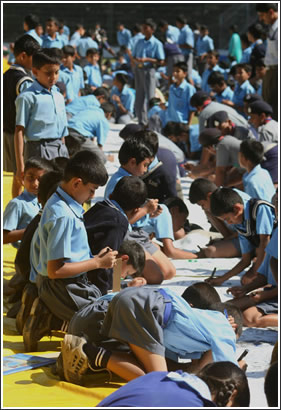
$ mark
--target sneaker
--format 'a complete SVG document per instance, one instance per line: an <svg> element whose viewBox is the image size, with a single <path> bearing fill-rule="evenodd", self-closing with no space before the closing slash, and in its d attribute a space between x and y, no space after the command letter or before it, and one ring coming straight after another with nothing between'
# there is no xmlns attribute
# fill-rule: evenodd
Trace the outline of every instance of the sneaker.
<svg viewBox="0 0 281 410"><path fill-rule="evenodd" d="M82 380L82 377L88 368L88 359L84 351L83 352L83 347L87 342L85 338L69 334L66 334L63 341L62 340L61 346L63 365L64 376L67 381L76 384L81 384Z"/></svg>
<svg viewBox="0 0 281 410"><path fill-rule="evenodd" d="M33 352L37 351L38 341L44 336L51 335L51 325L52 313L48 309L44 303L37 297L34 301L31 308L30 313L24 325L23 330L23 339L26 352Z"/></svg>
<svg viewBox="0 0 281 410"><path fill-rule="evenodd" d="M21 306L16 316L16 326L19 333L20 334L22 334L24 325L30 313L34 300L38 297L38 293L36 285L30 283L25 286L22 297L21 302Z"/></svg>

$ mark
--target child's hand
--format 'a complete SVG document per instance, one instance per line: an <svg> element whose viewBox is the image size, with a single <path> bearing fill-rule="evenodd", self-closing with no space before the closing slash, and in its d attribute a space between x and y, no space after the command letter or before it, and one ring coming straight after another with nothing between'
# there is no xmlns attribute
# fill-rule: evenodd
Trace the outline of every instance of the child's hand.
<svg viewBox="0 0 281 410"><path fill-rule="evenodd" d="M135 278L129 282L127 283L128 287L138 287L146 285L147 283L146 279L142 277L137 277Z"/></svg>
<svg viewBox="0 0 281 410"><path fill-rule="evenodd" d="M241 279L241 284L243 285L247 285L253 282L253 281L257 276L257 274L255 273L253 273L252 269L249 269L248 272L243 275Z"/></svg>
<svg viewBox="0 0 281 410"><path fill-rule="evenodd" d="M150 217L154 218L160 215L163 211L163 210L160 205L158 205L156 211L152 213L150 213Z"/></svg>
<svg viewBox="0 0 281 410"><path fill-rule="evenodd" d="M99 258L99 262L100 268L111 268L115 265L117 254L118 256L118 252L116 251L111 250L109 247L105 247L107 248L102 249L97 256Z"/></svg>
<svg viewBox="0 0 281 410"><path fill-rule="evenodd" d="M188 163L183 164L183 167L187 170L192 171L195 166L196 165L186 162Z"/></svg>
<svg viewBox="0 0 281 410"><path fill-rule="evenodd" d="M223 277L219 277L215 278L211 278L213 279L209 278L205 279L205 283L206 282L213 286L220 286L225 280L224 281Z"/></svg>
<svg viewBox="0 0 281 410"><path fill-rule="evenodd" d="M145 207L147 213L149 214L154 213L157 209L159 200L157 199L148 199L144 206L144 209Z"/></svg>
<svg viewBox="0 0 281 410"><path fill-rule="evenodd" d="M117 103L121 101L119 95L118 97L115 93L112 97L112 100L117 102Z"/></svg>
<svg viewBox="0 0 281 410"><path fill-rule="evenodd" d="M238 363L239 367L245 372L246 372L248 366L245 360L240 360Z"/></svg>
<svg viewBox="0 0 281 410"><path fill-rule="evenodd" d="M236 287L232 287L228 289L227 290L227 294L230 293L235 297L233 298L238 298L243 296L247 293L244 291L242 286L234 286Z"/></svg>
<svg viewBox="0 0 281 410"><path fill-rule="evenodd" d="M238 326L235 322L234 318L230 315L228 316L228 320L234 331L235 332Z"/></svg>

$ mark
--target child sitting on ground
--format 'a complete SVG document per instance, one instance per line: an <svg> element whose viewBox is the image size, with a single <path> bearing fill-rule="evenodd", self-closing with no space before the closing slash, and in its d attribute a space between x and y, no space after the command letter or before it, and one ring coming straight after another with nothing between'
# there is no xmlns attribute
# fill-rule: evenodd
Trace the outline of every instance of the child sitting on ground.
<svg viewBox="0 0 281 410"><path fill-rule="evenodd" d="M208 80L208 84L213 92L215 93L214 98L214 100L218 102L218 103L222 103L223 100L228 100L232 101L233 97L233 92L231 88L227 85L224 74L221 73L217 71L214 71L209 75Z"/></svg>
<svg viewBox="0 0 281 410"><path fill-rule="evenodd" d="M37 197L40 178L44 173L52 170L53 168L51 164L48 160L33 157L25 162L24 171L22 177L22 181L24 188L24 192L20 195L9 202L5 209L3 217L3 244L11 243L15 248L19 248L20 242L27 226L38 213L41 207L38 201Z"/></svg>

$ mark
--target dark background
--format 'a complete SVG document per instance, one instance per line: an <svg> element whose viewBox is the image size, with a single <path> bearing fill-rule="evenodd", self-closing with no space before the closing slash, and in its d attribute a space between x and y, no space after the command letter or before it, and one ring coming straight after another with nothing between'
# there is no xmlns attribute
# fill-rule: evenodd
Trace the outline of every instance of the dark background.
<svg viewBox="0 0 281 410"><path fill-rule="evenodd" d="M128 2L124 4L104 3L99 4L94 2L90 3L86 3L68 4L67 2L46 4L33 2L31 3L3 4L3 42L12 42L23 33L23 19L25 15L32 13L38 15L44 28L46 19L51 16L55 16L59 19L63 19L65 23L73 33L75 24L81 22L87 28L92 28L95 22L100 22L102 26L107 31L109 43L113 46L117 44L116 35L116 24L118 21L123 22L127 28L131 29L136 22L142 22L145 18L152 17L157 23L161 19L166 19L170 24L175 25L175 19L178 14L183 13L188 19L188 23L197 22L201 24L205 24L209 26L210 34L215 42L215 48L222 49L227 49L230 36L228 27L232 24L237 24L239 29L240 34L244 33L249 25L257 20L257 15L255 9L256 3L222 3L212 4L211 2L202 4L190 2L186 3L174 2L162 4L158 2L153 4L141 4L132 2Z"/></svg>

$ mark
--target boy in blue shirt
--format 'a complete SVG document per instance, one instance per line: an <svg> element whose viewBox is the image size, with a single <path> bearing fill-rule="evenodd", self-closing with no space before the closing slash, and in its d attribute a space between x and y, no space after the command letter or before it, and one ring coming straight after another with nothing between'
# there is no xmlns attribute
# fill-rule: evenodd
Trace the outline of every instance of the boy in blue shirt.
<svg viewBox="0 0 281 410"><path fill-rule="evenodd" d="M62 66L59 68L70 77L73 90L74 94L74 98L80 97L81 93L80 90L84 88L84 80L83 71L81 67L75 64L74 65L75 55L75 51L74 47L67 45L62 48L63 55L62 58Z"/></svg>
<svg viewBox="0 0 281 410"><path fill-rule="evenodd" d="M43 42L41 36L39 36L36 30L36 29L40 24L38 16L33 14L30 14L26 16L25 15L24 20L23 27L25 31L25 34L27 34L31 36L38 42L41 47Z"/></svg>
<svg viewBox="0 0 281 410"><path fill-rule="evenodd" d="M179 27L180 33L178 40L178 44L184 57L188 67L188 77L191 78L192 69L193 65L193 56L194 40L194 36L193 32L190 27L187 23L186 17L182 14L181 14L176 17L176 25L178 29Z"/></svg>
<svg viewBox="0 0 281 410"><path fill-rule="evenodd" d="M253 139L247 139L241 143L240 147L239 158L239 162L241 167L246 169L247 172L243 174L243 181L244 191L249 195L254 198L263 199L270 202L275 193L275 189L269 172L260 165L263 160L264 150L263 146L260 142Z"/></svg>
<svg viewBox="0 0 281 410"><path fill-rule="evenodd" d="M120 22L121 23L117 23L117 41L119 46L124 46L128 47L129 42L132 36L130 30L125 28L124 24Z"/></svg>
<svg viewBox="0 0 281 410"><path fill-rule="evenodd" d="M258 270L264 260L265 254L265 249L269 242L273 231L275 219L274 208L270 203L260 203L245 193L236 189L226 188L219 188L210 196L211 204L210 202L211 213L215 216L219 217L228 223L232 225L234 229L238 232L242 256L241 260L229 271L220 277L205 280L213 286L220 285L230 278L240 273L251 264L253 254L254 250L256 255L256 260L251 267L243 276L241 280L242 285L250 284L256 278Z"/></svg>
<svg viewBox="0 0 281 410"><path fill-rule="evenodd" d="M190 98L196 91L194 87L186 81L187 73L187 67L186 63L180 62L174 65L173 72L173 76L175 79L175 83L170 86L169 93L168 106L165 117L166 123L171 121L183 123L191 124L194 114L194 108L190 104Z"/></svg>
<svg viewBox="0 0 281 410"><path fill-rule="evenodd" d="M89 48L86 52L86 58L88 62L89 63L85 65L83 69L87 76L87 84L89 84L94 91L97 87L102 87L102 78L99 64L98 63L100 56L98 49L93 48Z"/></svg>
<svg viewBox="0 0 281 410"><path fill-rule="evenodd" d="M88 87L83 90L83 95L66 105L66 111L68 122L70 118L79 112L87 109L91 109L94 107L100 107L101 105L109 100L109 92L107 88L103 87L99 87L95 90L89 89Z"/></svg>
<svg viewBox="0 0 281 410"><path fill-rule="evenodd" d="M16 155L17 171L16 177L20 180L24 167L24 161L33 156L38 156L42 158L51 159L58 157L68 157L68 152L64 142L64 138L68 133L64 99L55 86L59 75L60 60L57 56L55 51L51 49L42 49L33 56L32 71L36 78L32 86L19 95L16 100L15 157Z"/></svg>
<svg viewBox="0 0 281 410"><path fill-rule="evenodd" d="M37 273L36 283L38 288L39 298L35 299L30 314L23 328L23 335L26 351L33 351L37 346L37 342L44 335L49 333L52 328L52 314L62 320L69 321L74 313L80 308L101 295L100 291L95 286L88 283L86 271L98 268L112 268L116 258L117 252L110 249L103 249L96 257L92 257L88 242L87 234L83 218L83 203L92 198L97 188L106 183L108 177L106 169L96 154L86 151L81 151L71 158L65 168L62 183L46 203L39 223L37 239L34 245L34 253L31 247L31 266ZM39 259L35 251L36 247L40 248Z"/></svg>
<svg viewBox="0 0 281 410"><path fill-rule="evenodd" d="M202 74L202 81L201 88L203 92L210 93L211 89L208 84L208 79L212 72L219 72L223 74L224 74L225 70L218 65L219 57L219 53L215 50L211 50L207 52L207 63L208 67L207 68Z"/></svg>
<svg viewBox="0 0 281 410"><path fill-rule="evenodd" d="M40 178L45 172L52 170L51 164L46 160L34 158L31 158L26 161L24 171L22 178L24 189L23 193L19 196L11 200L6 206L3 217L3 244L10 243L16 248L19 247L21 239L25 231L25 229L30 222L38 213L40 209L40 205L38 202L37 196Z"/></svg>
<svg viewBox="0 0 281 410"><path fill-rule="evenodd" d="M134 90L128 86L129 79L126 75L121 73L117 73L113 80L113 85L110 96L111 100L115 106L116 112L116 123L121 124L127 124L131 122L134 116L135 94L135 90Z"/></svg>
<svg viewBox="0 0 281 410"><path fill-rule="evenodd" d="M51 17L47 19L46 24L46 34L42 36L43 43L42 44L42 48L58 48L60 49L64 47L67 43L63 37L58 33L59 25L59 23L57 19L53 17Z"/></svg>
<svg viewBox="0 0 281 410"><path fill-rule="evenodd" d="M215 93L214 98L214 100L218 102L218 103L222 103L223 100L228 100L232 101L234 93L230 87L226 84L225 78L223 74L217 71L214 71L209 75L208 80L208 84L213 92Z"/></svg>
<svg viewBox="0 0 281 410"><path fill-rule="evenodd" d="M212 38L208 36L209 32L208 27L205 25L201 25L200 28L200 35L197 40L195 46L196 53L197 57L197 61L198 69L200 76L205 71L207 64L206 58L207 56L208 51L214 50L214 43Z"/></svg>

